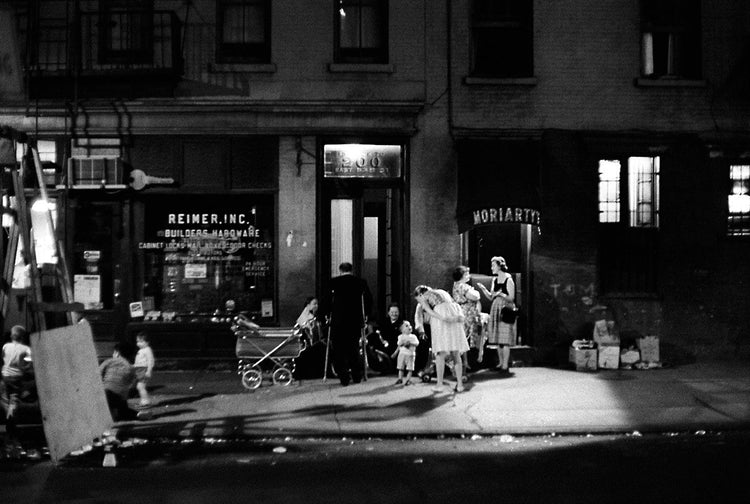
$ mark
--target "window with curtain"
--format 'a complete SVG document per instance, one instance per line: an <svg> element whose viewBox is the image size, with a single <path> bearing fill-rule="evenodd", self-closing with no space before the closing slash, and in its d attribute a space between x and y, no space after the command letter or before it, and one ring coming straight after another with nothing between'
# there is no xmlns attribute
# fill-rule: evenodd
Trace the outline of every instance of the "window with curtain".
<svg viewBox="0 0 750 504"><path fill-rule="evenodd" d="M727 220L728 230L727 232L729 236L750 236L750 165L731 165L729 168L729 175L728 214Z"/></svg>
<svg viewBox="0 0 750 504"><path fill-rule="evenodd" d="M648 295L657 294L658 253L660 204L659 187L661 157L632 156L619 158L602 159L598 160L599 249L599 273L600 289L603 294Z"/></svg>
<svg viewBox="0 0 750 504"><path fill-rule="evenodd" d="M388 0L335 0L335 38L334 59L336 63L366 63L383 64L388 63Z"/></svg>
<svg viewBox="0 0 750 504"><path fill-rule="evenodd" d="M641 0L641 67L641 72L644 77L659 78L680 78L697 79L701 77L701 17L700 0Z"/></svg>
<svg viewBox="0 0 750 504"><path fill-rule="evenodd" d="M533 77L533 2L529 0L475 0L473 4L472 21L472 75L480 77L509 78Z"/></svg>
<svg viewBox="0 0 750 504"><path fill-rule="evenodd" d="M271 59L271 9L270 0L218 0L217 5L217 61L224 63L269 63Z"/></svg>
<svg viewBox="0 0 750 504"><path fill-rule="evenodd" d="M108 0L100 2L100 10L99 33L101 49L100 63L116 63L121 64L150 63L153 57L153 0Z"/></svg>

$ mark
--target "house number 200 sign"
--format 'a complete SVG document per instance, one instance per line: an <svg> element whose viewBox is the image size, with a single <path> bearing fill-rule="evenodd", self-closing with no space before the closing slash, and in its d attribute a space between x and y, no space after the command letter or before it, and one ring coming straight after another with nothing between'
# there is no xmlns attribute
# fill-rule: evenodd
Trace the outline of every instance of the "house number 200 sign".
<svg viewBox="0 0 750 504"><path fill-rule="evenodd" d="M339 178L392 178L401 176L401 146L395 145L349 144L326 144L324 148L324 177Z"/></svg>

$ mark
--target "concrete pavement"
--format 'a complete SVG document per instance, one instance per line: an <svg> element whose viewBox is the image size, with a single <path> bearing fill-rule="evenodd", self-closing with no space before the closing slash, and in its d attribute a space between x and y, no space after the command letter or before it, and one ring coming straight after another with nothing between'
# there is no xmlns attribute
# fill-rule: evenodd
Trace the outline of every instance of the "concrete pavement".
<svg viewBox="0 0 750 504"><path fill-rule="evenodd" d="M512 377L502 377L492 370L483 370L470 376L464 392L454 393L447 387L440 393L433 392L434 381L426 384L419 382L407 387L394 386L395 376L372 376L365 382L342 387L335 378L297 381L288 386L272 385L269 377L257 391L245 391L237 374L226 371L157 372L153 381L154 419L144 422L121 423L116 426L120 435L147 438L161 437L320 436L472 436L633 432L666 432L741 429L750 428L750 363L743 361L718 361L682 365L677 367L647 370L603 370L587 372L541 367L514 368Z"/></svg>

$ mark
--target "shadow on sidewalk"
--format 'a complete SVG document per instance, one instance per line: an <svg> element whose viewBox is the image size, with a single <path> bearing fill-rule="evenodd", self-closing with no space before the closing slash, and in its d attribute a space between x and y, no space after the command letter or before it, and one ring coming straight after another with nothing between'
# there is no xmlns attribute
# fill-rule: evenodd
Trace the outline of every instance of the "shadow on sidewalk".
<svg viewBox="0 0 750 504"><path fill-rule="evenodd" d="M130 437L140 437L153 438L157 437L190 438L203 437L207 430L211 436L224 437L228 436L235 437L272 434L277 435L281 432L300 434L321 434L321 422L329 421L331 425L329 430L331 434L339 434L339 425L345 423L390 422L407 417L418 418L439 407L452 402L455 395L446 392L442 394L408 399L394 403L382 404L369 403L352 405L342 404L318 405L284 411L266 411L252 414L231 416L220 418L204 418L175 422L145 422L122 425L118 429L118 436L122 439ZM156 420L163 415L155 415Z"/></svg>

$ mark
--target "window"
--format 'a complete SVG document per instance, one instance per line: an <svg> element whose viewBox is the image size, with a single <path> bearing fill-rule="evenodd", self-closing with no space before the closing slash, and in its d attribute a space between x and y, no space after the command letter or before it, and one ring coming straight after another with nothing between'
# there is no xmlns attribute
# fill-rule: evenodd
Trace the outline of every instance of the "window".
<svg viewBox="0 0 750 504"><path fill-rule="evenodd" d="M600 289L603 294L652 295L657 292L659 204L660 157L632 156L620 158L600 159L598 165L599 243L599 271Z"/></svg>
<svg viewBox="0 0 750 504"><path fill-rule="evenodd" d="M642 73L643 77L662 78L676 78L697 79L701 77L701 45L700 0L641 0L642 35Z"/></svg>
<svg viewBox="0 0 750 504"><path fill-rule="evenodd" d="M153 56L153 6L151 0L113 0L100 3L100 29L99 33L101 50L100 55L100 63L107 64L118 64L151 63Z"/></svg>
<svg viewBox="0 0 750 504"><path fill-rule="evenodd" d="M334 59L336 63L346 63L383 64L388 63L388 2L384 0L335 0L335 50Z"/></svg>
<svg viewBox="0 0 750 504"><path fill-rule="evenodd" d="M604 223L616 223L621 221L621 215L628 215L628 226L633 227L659 227L659 183L660 157L629 157L626 162L627 166L626 180L621 180L621 160L599 160L599 222ZM623 199L620 194L626 190L627 198Z"/></svg>
<svg viewBox="0 0 750 504"><path fill-rule="evenodd" d="M271 9L269 0L220 0L217 4L217 61L224 63L269 63L271 58Z"/></svg>
<svg viewBox="0 0 750 504"><path fill-rule="evenodd" d="M728 199L728 236L750 236L750 165L730 165L730 185Z"/></svg>
<svg viewBox="0 0 750 504"><path fill-rule="evenodd" d="M483 77L506 78L533 77L533 2L529 0L475 0L472 19L472 48L473 52L472 75Z"/></svg>

